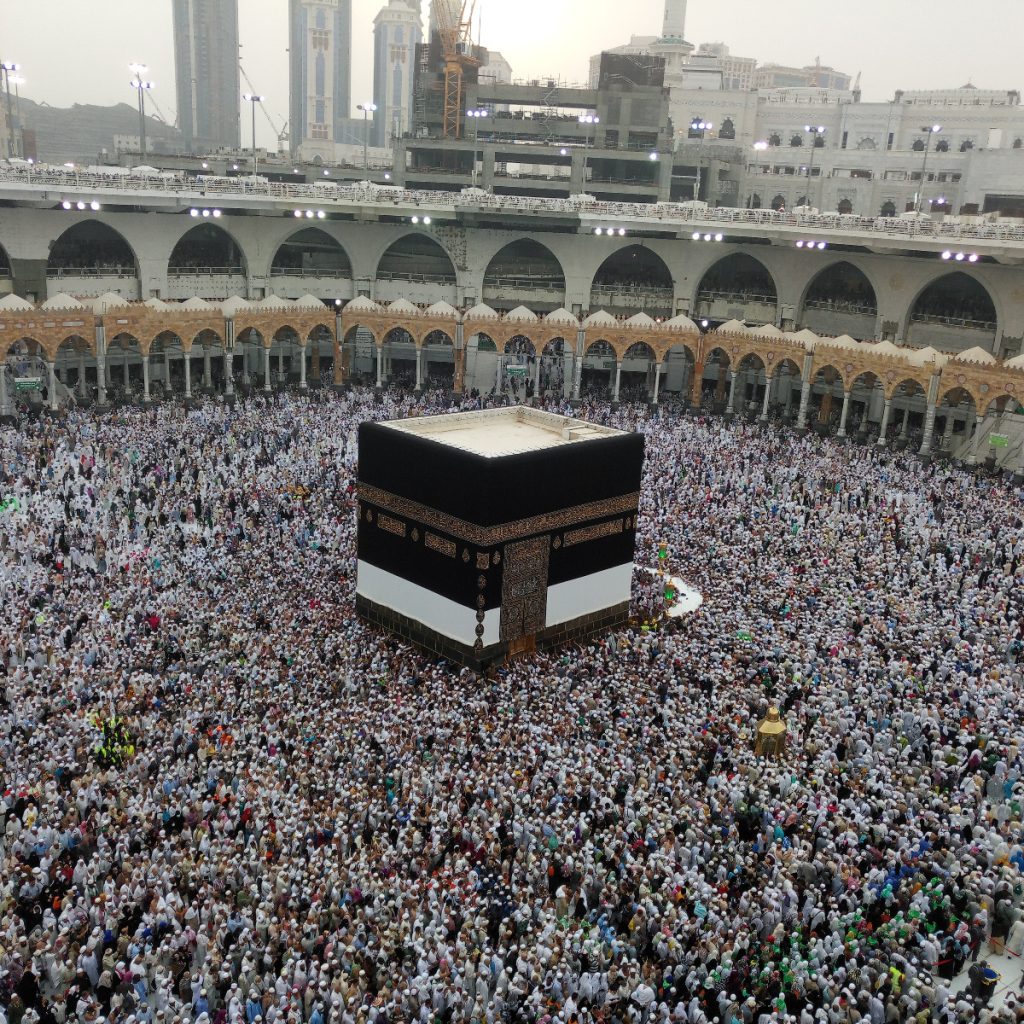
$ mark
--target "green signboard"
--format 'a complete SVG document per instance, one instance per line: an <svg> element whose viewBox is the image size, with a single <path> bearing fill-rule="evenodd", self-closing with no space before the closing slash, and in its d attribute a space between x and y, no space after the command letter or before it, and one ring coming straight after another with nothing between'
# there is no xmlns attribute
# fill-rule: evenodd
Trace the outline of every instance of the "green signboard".
<svg viewBox="0 0 1024 1024"><path fill-rule="evenodd" d="M992 447L1005 448L1008 446L1008 436L1000 434L992 433L989 437L989 442Z"/></svg>
<svg viewBox="0 0 1024 1024"><path fill-rule="evenodd" d="M42 390L43 386L42 378L37 377L33 378L23 377L25 378L16 378L15 383L16 391L23 391Z"/></svg>
<svg viewBox="0 0 1024 1024"><path fill-rule="evenodd" d="M527 375L527 367L520 365L511 365L506 367L506 372L509 377L520 377L525 378Z"/></svg>

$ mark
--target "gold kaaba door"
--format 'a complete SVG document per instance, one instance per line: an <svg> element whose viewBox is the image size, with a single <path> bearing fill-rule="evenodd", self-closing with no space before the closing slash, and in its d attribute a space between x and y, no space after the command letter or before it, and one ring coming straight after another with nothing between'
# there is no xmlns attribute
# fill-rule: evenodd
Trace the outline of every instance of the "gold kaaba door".
<svg viewBox="0 0 1024 1024"><path fill-rule="evenodd" d="M545 628L550 537L544 536L505 545L504 553L504 567L500 624L500 640L508 642L532 637Z"/></svg>

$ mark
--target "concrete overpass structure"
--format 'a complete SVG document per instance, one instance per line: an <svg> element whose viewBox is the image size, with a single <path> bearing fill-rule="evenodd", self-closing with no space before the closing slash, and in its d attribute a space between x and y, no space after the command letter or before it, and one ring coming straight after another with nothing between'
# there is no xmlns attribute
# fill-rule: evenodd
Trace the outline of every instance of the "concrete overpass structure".
<svg viewBox="0 0 1024 1024"><path fill-rule="evenodd" d="M249 183L235 179L100 177L69 172L0 172L0 287L41 303L58 292L84 297L112 292L130 300L283 296L292 300L304 294L343 304L360 295L386 302L403 297L424 306L443 300L460 309L484 301L500 311L522 304L543 312L563 307L580 316L601 308L624 317L640 311L664 320L680 312L717 323L735 318L826 334L885 339L949 351L984 347L1000 358L1019 354L1024 333L1023 227L1015 222L803 216L678 204L608 204L358 187ZM98 234L112 259L95 261ZM950 295L963 298L962 310L951 305Z"/></svg>

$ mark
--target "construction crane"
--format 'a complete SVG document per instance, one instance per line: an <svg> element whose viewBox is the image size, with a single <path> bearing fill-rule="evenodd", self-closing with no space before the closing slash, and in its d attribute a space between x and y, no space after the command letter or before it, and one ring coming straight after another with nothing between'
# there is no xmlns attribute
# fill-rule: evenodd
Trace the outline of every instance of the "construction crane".
<svg viewBox="0 0 1024 1024"><path fill-rule="evenodd" d="M266 109L266 103L260 103L259 108L271 130L278 138L278 145L288 141L288 123L287 121L282 129L276 126ZM242 66L241 59L239 62L239 69L251 92L256 93L256 88Z"/></svg>
<svg viewBox="0 0 1024 1024"><path fill-rule="evenodd" d="M472 26L476 0L432 0L433 19L438 31L444 64L444 106L443 137L457 139L462 136L463 118L463 87L466 70L479 67L482 63L474 54L472 38Z"/></svg>

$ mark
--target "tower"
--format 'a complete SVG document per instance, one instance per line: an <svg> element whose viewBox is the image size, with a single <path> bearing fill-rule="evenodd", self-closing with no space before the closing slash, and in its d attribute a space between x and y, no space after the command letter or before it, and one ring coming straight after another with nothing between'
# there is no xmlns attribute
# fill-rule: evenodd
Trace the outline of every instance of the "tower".
<svg viewBox="0 0 1024 1024"><path fill-rule="evenodd" d="M662 37L666 39L681 40L685 38L686 0L665 0L663 28Z"/></svg>
<svg viewBox="0 0 1024 1024"><path fill-rule="evenodd" d="M380 147L387 147L393 137L409 130L411 126L415 48L422 42L422 20L418 0L388 0L387 5L381 9L374 21L374 101L377 107L371 133L371 144Z"/></svg>
<svg viewBox="0 0 1024 1024"><path fill-rule="evenodd" d="M177 108L179 113L179 124L189 152L202 153L222 147L237 149L240 145L240 96L237 0L173 0L173 25Z"/></svg>
<svg viewBox="0 0 1024 1024"><path fill-rule="evenodd" d="M301 150L303 157L333 159L334 143L344 141L344 124L351 114L351 40L352 0L289 0L289 44L290 140L292 153Z"/></svg>

